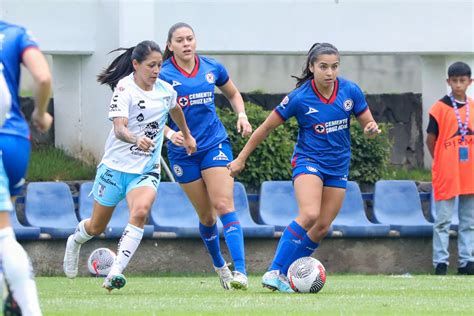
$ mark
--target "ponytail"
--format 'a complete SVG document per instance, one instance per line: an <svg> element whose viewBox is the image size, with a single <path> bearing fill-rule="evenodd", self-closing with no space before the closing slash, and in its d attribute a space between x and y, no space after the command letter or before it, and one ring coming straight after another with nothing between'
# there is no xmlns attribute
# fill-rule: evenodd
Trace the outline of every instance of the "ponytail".
<svg viewBox="0 0 474 316"><path fill-rule="evenodd" d="M120 80L134 71L134 69L132 61L135 60L140 63L146 59L151 52L155 51L161 54L161 49L158 44L152 41L142 41L136 46L128 48L119 48L111 51L110 53L118 51L126 51L114 59L111 64L102 71L97 77L97 81L101 84L107 84L113 91Z"/></svg>

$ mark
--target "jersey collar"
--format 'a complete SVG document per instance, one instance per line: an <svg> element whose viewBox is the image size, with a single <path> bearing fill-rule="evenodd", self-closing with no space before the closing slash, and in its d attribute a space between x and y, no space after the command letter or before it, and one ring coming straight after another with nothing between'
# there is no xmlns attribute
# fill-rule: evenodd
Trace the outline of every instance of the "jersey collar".
<svg viewBox="0 0 474 316"><path fill-rule="evenodd" d="M200 61L197 55L195 55L195 65L191 73L189 73L185 70L179 66L174 57L174 56L171 57L171 61L177 70L181 72L182 74L188 78L194 78L197 74L199 70L199 65Z"/></svg>
<svg viewBox="0 0 474 316"><path fill-rule="evenodd" d="M314 79L311 80L311 85L314 92L321 101L322 102L326 104L329 104L334 103L334 102L336 99L338 91L339 86L339 82L337 78L336 78L333 91L329 99L325 98L318 90L315 84Z"/></svg>

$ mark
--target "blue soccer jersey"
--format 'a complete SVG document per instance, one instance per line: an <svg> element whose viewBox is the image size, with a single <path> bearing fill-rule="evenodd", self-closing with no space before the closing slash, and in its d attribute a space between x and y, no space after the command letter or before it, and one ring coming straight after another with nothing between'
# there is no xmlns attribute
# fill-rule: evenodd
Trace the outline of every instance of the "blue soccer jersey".
<svg viewBox="0 0 474 316"><path fill-rule="evenodd" d="M316 162L322 172L330 175L343 176L348 174L350 162L350 119L352 114L358 116L367 110L368 106L361 90L355 83L338 77L331 97L327 99L320 94L313 80L309 80L286 96L279 105L275 108L275 112L285 121L291 117L295 116L299 125L299 132L293 155L292 162L302 159L308 159Z"/></svg>
<svg viewBox="0 0 474 316"><path fill-rule="evenodd" d="M0 21L0 62L3 66L3 74L11 96L11 110L7 113L5 123L0 129L0 133L15 135L27 138L30 137L29 127L22 113L21 113L18 93L20 80L20 65L23 53L30 48L37 48L38 45L25 28Z"/></svg>
<svg viewBox="0 0 474 316"><path fill-rule="evenodd" d="M221 86L227 83L229 79L226 69L219 63L213 59L196 55L196 64L192 72L188 73L180 67L172 57L165 61L160 72L159 78L171 84L178 94L177 101L182 108L189 128L197 143L197 152L204 151L223 141L228 137L225 128L219 119L216 112L214 101L214 91L216 86ZM177 154L187 155L184 147L179 147L173 144L169 140L167 148ZM178 130L177 125L170 119L169 126L174 130Z"/></svg>

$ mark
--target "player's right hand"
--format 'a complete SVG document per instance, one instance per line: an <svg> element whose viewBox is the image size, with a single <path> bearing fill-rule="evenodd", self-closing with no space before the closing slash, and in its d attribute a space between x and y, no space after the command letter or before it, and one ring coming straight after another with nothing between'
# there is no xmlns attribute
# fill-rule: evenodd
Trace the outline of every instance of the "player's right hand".
<svg viewBox="0 0 474 316"><path fill-rule="evenodd" d="M190 135L188 137L184 137L183 140L183 145L185 148L188 155L190 155L195 152L196 152L197 148L196 142L194 138Z"/></svg>
<svg viewBox="0 0 474 316"><path fill-rule="evenodd" d="M145 151L153 150L154 146L154 142L149 138L146 136L141 136L140 138L139 136L135 144L142 150Z"/></svg>
<svg viewBox="0 0 474 316"><path fill-rule="evenodd" d="M242 159L238 157L237 158L228 164L227 167L230 172L231 177L235 177L239 175L242 172L245 167L245 161Z"/></svg>
<svg viewBox="0 0 474 316"><path fill-rule="evenodd" d="M46 112L42 114L40 114L36 108L35 108L32 114L32 122L35 127L40 133L44 133L48 131L49 130L51 126L53 121L53 117L48 113Z"/></svg>

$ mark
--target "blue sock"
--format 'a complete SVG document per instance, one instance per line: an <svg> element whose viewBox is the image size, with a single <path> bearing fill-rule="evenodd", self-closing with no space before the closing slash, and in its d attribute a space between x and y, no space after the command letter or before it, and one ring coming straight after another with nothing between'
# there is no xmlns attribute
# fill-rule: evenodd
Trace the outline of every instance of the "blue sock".
<svg viewBox="0 0 474 316"><path fill-rule="evenodd" d="M319 247L319 243L313 242L306 233L301 243L290 256L287 257L286 261L281 270L281 274L282 273L286 275L291 264L296 260L303 257L311 256L312 253Z"/></svg>
<svg viewBox="0 0 474 316"><path fill-rule="evenodd" d="M302 227L295 221L292 221L285 230L282 235L278 246L273 260L271 265L268 271L275 270L281 270L283 266L286 262L286 257L287 259L301 243L304 235L306 234L306 230Z"/></svg>
<svg viewBox="0 0 474 316"><path fill-rule="evenodd" d="M234 267L236 271L240 272L246 275L244 243L243 232L239 221L235 211L222 215L220 219L223 225L224 231L224 235L229 251L234 263Z"/></svg>
<svg viewBox="0 0 474 316"><path fill-rule="evenodd" d="M221 254L219 236L217 226L216 224L210 227L204 225L199 222L199 229L201 237L204 242L207 249L212 259L214 266L218 268L223 267L225 263L225 261Z"/></svg>

